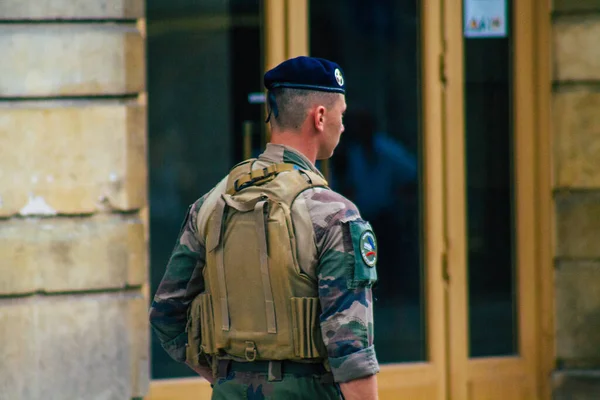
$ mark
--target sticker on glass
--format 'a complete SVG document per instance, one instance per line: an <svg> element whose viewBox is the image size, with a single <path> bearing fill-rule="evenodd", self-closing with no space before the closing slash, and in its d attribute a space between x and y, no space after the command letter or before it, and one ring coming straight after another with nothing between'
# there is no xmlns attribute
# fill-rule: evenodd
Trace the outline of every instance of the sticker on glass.
<svg viewBox="0 0 600 400"><path fill-rule="evenodd" d="M501 38L507 36L507 0L464 0L464 36L468 38Z"/></svg>

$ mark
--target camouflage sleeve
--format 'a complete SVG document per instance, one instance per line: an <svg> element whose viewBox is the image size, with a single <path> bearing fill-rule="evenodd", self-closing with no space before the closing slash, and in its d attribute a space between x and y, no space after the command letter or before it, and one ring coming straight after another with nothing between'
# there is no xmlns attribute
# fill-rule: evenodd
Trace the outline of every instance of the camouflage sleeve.
<svg viewBox="0 0 600 400"><path fill-rule="evenodd" d="M180 362L185 362L185 349L187 342L186 326L188 306L195 297L204 290L204 284L202 270L205 264L205 246L198 240L196 224L198 212L206 196L197 201L189 208L164 275L154 297L149 313L150 324L156 333L163 347L172 358Z"/></svg>
<svg viewBox="0 0 600 400"><path fill-rule="evenodd" d="M322 312L320 318L322 334L327 350L331 368L336 382L344 382L372 375L380 371L374 348L373 308L371 287L376 280L375 264L377 247L374 242L375 238L369 224L362 220L356 207L348 200L331 190L319 189L310 189L303 194L313 225L319 260L317 271L320 301ZM354 249L360 249L361 244L372 248L365 253Z"/></svg>

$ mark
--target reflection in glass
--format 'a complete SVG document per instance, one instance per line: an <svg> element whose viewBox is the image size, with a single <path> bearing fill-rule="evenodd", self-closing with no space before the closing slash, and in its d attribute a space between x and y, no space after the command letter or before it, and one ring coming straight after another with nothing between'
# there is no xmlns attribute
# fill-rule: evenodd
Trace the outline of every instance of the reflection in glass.
<svg viewBox="0 0 600 400"><path fill-rule="evenodd" d="M244 127L263 127L261 105L248 102L249 94L262 91L261 25L258 2L245 0L213 1L181 0L175 1L149 0L147 4L148 14L148 64L150 183L150 275L152 297L160 282L188 206L210 189L226 174L231 166L242 158ZM152 377L156 379L196 375L188 367L172 360L162 348L156 337L152 333ZM260 145L259 131L255 128L250 143Z"/></svg>
<svg viewBox="0 0 600 400"><path fill-rule="evenodd" d="M364 219L371 221L378 239L380 255L378 263L379 284L375 289L375 343L380 363L417 361L426 359L425 348L423 282L421 263L421 187L420 183L419 58L419 4L417 0L401 1L381 0L370 2L359 0L311 1L310 8L310 52L312 56L328 58L339 63L344 71L346 80L348 110L344 119L345 130L341 142L330 163L330 182L333 188L357 204Z"/></svg>
<svg viewBox="0 0 600 400"><path fill-rule="evenodd" d="M509 28L509 37L501 38L465 39L465 98L466 116L467 206L470 357L496 356L515 354L517 350L516 342L517 334L514 263L514 186L513 175L512 76L513 44Z"/></svg>

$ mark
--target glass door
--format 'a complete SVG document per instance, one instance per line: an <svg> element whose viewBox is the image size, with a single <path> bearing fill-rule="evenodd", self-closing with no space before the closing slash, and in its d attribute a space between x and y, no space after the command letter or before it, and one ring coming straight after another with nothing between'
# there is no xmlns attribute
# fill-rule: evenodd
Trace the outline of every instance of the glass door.
<svg viewBox="0 0 600 400"><path fill-rule="evenodd" d="M235 0L179 0L175 1L147 0L147 33L149 112L150 231L150 297L154 294L163 274L188 206L219 182L233 165L250 155L257 154L263 146L264 124L262 77L264 68L263 35L263 17L260 3L255 1ZM211 387L186 366L172 360L162 348L156 337L152 334L150 366L152 382L148 399L189 399L210 398Z"/></svg>
<svg viewBox="0 0 600 400"><path fill-rule="evenodd" d="M344 120L345 130L338 148L325 167L332 188L352 200L358 207L363 218L371 222L377 236L380 250L378 265L379 284L374 288L375 320L375 347L382 371L379 377L381 399L445 399L445 322L443 256L443 180L441 121L443 83L439 68L439 57L441 53L441 2L428 0L415 0L366 2L361 0L329 0L325 2L313 0L309 2L309 55L335 60L344 69L347 90L346 99L348 107Z"/></svg>
<svg viewBox="0 0 600 400"><path fill-rule="evenodd" d="M533 57L535 53L533 37L534 1L496 0L446 0L445 5L446 75L444 139L448 260L449 343L450 399L505 399L526 400L539 398L536 377L538 351L536 309L537 288L535 241L535 175L534 72Z"/></svg>

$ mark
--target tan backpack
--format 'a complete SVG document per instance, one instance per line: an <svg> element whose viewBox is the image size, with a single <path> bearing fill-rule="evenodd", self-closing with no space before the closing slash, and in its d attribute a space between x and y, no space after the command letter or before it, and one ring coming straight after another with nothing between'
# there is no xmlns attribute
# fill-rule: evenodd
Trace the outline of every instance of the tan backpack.
<svg viewBox="0 0 600 400"><path fill-rule="evenodd" d="M212 360L225 358L243 361L268 360L323 361L326 355L319 324L320 307L317 280L301 271L298 262L296 242L294 226L291 216L291 206L300 193L312 187L327 187L327 181L311 171L301 170L291 164L273 164L263 169L252 170L253 159L234 167L229 175L226 193L220 196L206 226L206 265L203 272L206 290L195 298L190 307L188 326L188 362L194 365L207 364L206 360Z"/></svg>

